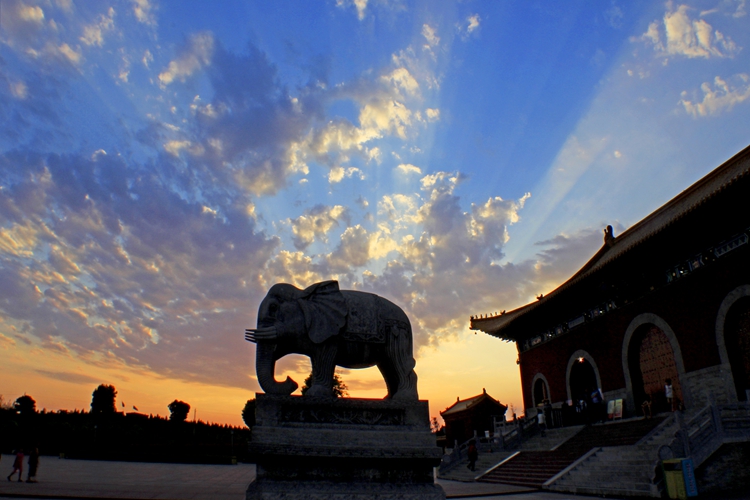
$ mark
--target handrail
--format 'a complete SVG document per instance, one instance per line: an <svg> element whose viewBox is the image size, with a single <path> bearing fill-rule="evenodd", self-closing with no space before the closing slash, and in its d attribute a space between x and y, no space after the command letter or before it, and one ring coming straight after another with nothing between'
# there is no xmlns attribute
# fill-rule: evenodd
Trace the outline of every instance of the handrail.
<svg viewBox="0 0 750 500"><path fill-rule="evenodd" d="M495 425L495 435L489 438L477 435L475 430L474 436L459 445L455 445L451 453L444 455L438 469L440 473L444 473L451 469L468 457L467 450L469 442L474 440L478 450L481 453L490 453L494 451L509 450L520 448L521 444L527 439L533 436L539 432L539 427L536 418L523 416L505 425ZM510 431L502 432L505 427L510 427Z"/></svg>
<svg viewBox="0 0 750 500"><path fill-rule="evenodd" d="M547 487L552 484L560 478L571 471L590 457L595 454L602 450L602 447L592 447L589 451L549 479L543 483L542 487Z"/></svg>
<svg viewBox="0 0 750 500"><path fill-rule="evenodd" d="M490 468L484 472L474 478L475 481L488 474L517 456L520 454L520 451L517 451L512 454Z"/></svg>

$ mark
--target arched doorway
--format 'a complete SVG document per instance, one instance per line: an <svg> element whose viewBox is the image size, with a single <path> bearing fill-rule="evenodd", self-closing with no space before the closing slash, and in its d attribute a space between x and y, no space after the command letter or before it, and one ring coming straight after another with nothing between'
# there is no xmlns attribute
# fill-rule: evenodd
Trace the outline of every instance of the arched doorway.
<svg viewBox="0 0 750 500"><path fill-rule="evenodd" d="M544 400L550 399L549 394L549 390L548 386L544 377L539 374L536 378L533 384L533 402L535 407L543 403Z"/></svg>
<svg viewBox="0 0 750 500"><path fill-rule="evenodd" d="M573 363L570 370L569 383L571 399L575 402L582 400L588 401L591 392L598 387L596 373L591 363L584 356L580 356Z"/></svg>
<svg viewBox="0 0 750 500"><path fill-rule="evenodd" d="M682 389L680 384L679 375L672 346L668 337L658 326L646 323L638 327L632 337L629 348L628 361L634 400L635 405L639 408L645 400L651 400L653 412L663 412L671 409L667 402L664 389L667 379L671 379L673 388L673 395L676 400L683 401Z"/></svg>
<svg viewBox="0 0 750 500"><path fill-rule="evenodd" d="M732 305L727 314L724 326L725 343L738 401L747 401L750 388L750 297L745 296L739 299Z"/></svg>

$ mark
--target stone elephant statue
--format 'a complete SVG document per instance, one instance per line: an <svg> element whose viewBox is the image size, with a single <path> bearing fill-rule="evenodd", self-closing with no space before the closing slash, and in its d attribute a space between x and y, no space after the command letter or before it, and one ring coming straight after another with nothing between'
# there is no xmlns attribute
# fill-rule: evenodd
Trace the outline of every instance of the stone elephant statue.
<svg viewBox="0 0 750 500"><path fill-rule="evenodd" d="M405 400L418 400L411 325L403 310L391 302L375 294L339 289L338 281L326 281L314 284L303 290L289 284L274 284L258 307L257 328L244 331L246 340L256 343L256 370L259 385L267 394L290 395L299 385L288 376L284 382L276 382L274 374L276 361L285 355L295 353L310 356L312 365L312 383L305 395L332 397L335 366L362 368L377 366L384 378L388 391L386 398Z"/></svg>

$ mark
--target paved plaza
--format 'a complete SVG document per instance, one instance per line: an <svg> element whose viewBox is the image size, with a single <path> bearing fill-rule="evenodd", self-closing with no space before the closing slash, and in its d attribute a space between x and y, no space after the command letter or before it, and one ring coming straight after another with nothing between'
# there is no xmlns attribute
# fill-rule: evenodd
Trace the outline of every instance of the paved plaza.
<svg viewBox="0 0 750 500"><path fill-rule="evenodd" d="M210 500L243 500L248 484L255 478L255 464L224 465L205 465L71 460L45 456L41 457L37 478L39 483L9 482L5 479L12 468L13 456L3 455L0 461L0 497L9 498L138 500ZM522 487L439 480L449 498L501 498L505 500L566 500L574 496L534 491Z"/></svg>

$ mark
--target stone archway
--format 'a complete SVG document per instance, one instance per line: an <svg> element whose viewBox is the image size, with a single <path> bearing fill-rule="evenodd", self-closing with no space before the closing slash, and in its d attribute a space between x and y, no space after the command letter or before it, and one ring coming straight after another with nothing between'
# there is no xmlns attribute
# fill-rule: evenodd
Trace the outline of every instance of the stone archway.
<svg viewBox="0 0 750 500"><path fill-rule="evenodd" d="M664 395L664 387L666 379L671 379L674 390L674 396L687 404L691 403L688 391L683 382L685 371L679 344L674 333L666 322L656 314L644 313L633 319L627 329L623 342L622 353L623 371L625 375L628 407L639 413L642 402L646 399L652 400L653 412L669 410Z"/></svg>
<svg viewBox="0 0 750 500"><path fill-rule="evenodd" d="M549 384L545 376L541 373L537 373L534 377L532 381L532 402L534 407L542 403L543 399L548 399L552 401L550 394Z"/></svg>
<svg viewBox="0 0 750 500"><path fill-rule="evenodd" d="M743 401L750 400L748 396L750 389L750 284L738 287L728 294L722 302L717 315L716 328L716 339L722 366L728 372L732 374L732 382L727 389L730 400Z"/></svg>

